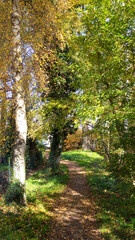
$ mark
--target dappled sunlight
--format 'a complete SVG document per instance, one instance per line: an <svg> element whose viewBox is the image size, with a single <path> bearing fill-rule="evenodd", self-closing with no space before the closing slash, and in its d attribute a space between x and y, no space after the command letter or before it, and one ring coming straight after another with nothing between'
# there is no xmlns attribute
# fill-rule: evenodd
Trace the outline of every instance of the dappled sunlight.
<svg viewBox="0 0 135 240"><path fill-rule="evenodd" d="M100 227L100 231L105 239L112 240L112 239L133 240L134 238L134 225L135 223L134 218L135 214L134 201L134 191L132 183L124 181L125 180L116 179L110 172L106 170L107 168L107 164L103 157L96 153L79 151L63 152L62 158L66 160L70 160L74 161L78 163L86 169L88 178L89 185L90 195L96 195L96 202L99 207L100 211L98 211L97 218Z"/></svg>
<svg viewBox="0 0 135 240"><path fill-rule="evenodd" d="M32 206L27 206L26 208L22 208L15 205L11 205L9 206L5 205L5 209L4 207L3 210L0 210L1 220L1 230L0 237L2 233L3 234L6 234L9 238L10 239L14 240L19 239L30 239L34 237L39 240L39 236L45 233L48 228L48 217L45 211L44 210L43 206L40 205L39 208Z"/></svg>
<svg viewBox="0 0 135 240"><path fill-rule="evenodd" d="M0 239L7 239L17 240L26 239L32 239L36 240L41 239L47 239L46 235L49 230L49 224L51 217L52 219L52 214L51 210L53 207L55 196L59 196L64 189L64 186L67 182L68 177L67 174L67 166L61 166L61 170L65 173L63 175L54 177L50 176L47 173L46 169L42 169L38 172L35 173L28 178L26 182L27 201L27 205L24 207L13 202L13 203L9 204L5 204L4 197L0 197L0 216L1 226Z"/></svg>

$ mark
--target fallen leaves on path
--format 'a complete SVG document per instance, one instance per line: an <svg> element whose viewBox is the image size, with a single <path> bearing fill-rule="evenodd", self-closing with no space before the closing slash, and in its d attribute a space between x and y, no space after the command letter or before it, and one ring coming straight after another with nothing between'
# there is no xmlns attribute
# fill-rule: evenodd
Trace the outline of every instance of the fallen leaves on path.
<svg viewBox="0 0 135 240"><path fill-rule="evenodd" d="M95 217L97 209L93 196L90 196L88 185L85 172L78 164L70 161L62 161L62 164L68 165L69 171L69 177L70 177L68 185L65 191L61 197L57 201L55 205L53 213L52 230L48 239L52 239L63 240L63 239L70 240L75 240L79 239L82 240L86 239L97 240L101 239L101 236L99 232Z"/></svg>

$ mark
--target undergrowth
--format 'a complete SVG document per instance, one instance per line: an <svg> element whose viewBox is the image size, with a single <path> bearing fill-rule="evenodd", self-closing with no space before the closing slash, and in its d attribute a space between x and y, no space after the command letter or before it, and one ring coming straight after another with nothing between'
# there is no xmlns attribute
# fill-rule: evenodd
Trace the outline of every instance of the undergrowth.
<svg viewBox="0 0 135 240"><path fill-rule="evenodd" d="M89 152L91 151L86 152L79 150L73 151L65 152L61 155L63 159L68 160L75 161L87 170L89 184L90 186L90 191L92 191L96 197L97 201L97 206L98 204L100 210L97 215L97 219L103 239L110 240L133 240L135 236L134 234L135 222L135 198L133 194L134 189L132 182L125 179L116 179L110 172L106 170L107 168L107 164L101 155L94 152Z"/></svg>
<svg viewBox="0 0 135 240"><path fill-rule="evenodd" d="M61 174L55 176L51 176L49 170L43 169L37 172L27 179L26 184L27 206L23 207L18 205L14 202L14 203L5 204L3 195L0 198L0 239L7 240L34 240L47 239L46 236L49 231L50 231L50 227L49 223L51 218L52 218L51 214L51 210L53 206L54 199L58 197L63 191L68 180L68 172L67 167L62 165L61 168Z"/></svg>
<svg viewBox="0 0 135 240"><path fill-rule="evenodd" d="M9 170L9 166L2 164L0 164L0 172L7 171Z"/></svg>

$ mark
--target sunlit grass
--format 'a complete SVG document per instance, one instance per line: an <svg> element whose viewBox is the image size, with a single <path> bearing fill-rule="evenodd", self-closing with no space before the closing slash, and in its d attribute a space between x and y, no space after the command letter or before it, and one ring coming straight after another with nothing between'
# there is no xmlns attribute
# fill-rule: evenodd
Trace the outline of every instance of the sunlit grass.
<svg viewBox="0 0 135 240"><path fill-rule="evenodd" d="M74 151L64 152L61 157L66 160L70 160L76 162L86 169L88 178L88 181L90 185L90 191L92 191L96 198L95 198L99 207L100 211L97 215L97 220L99 224L100 230L104 239L111 240L132 240L135 238L133 233L135 226L135 199L133 193L133 187L131 184L115 178L107 169L107 164L103 157L97 153L93 152L86 151L86 152L79 150Z"/></svg>
<svg viewBox="0 0 135 240"><path fill-rule="evenodd" d="M49 223L51 218L51 210L53 206L54 200L64 189L66 184L68 180L67 167L62 165L60 169L64 172L62 174L55 176L50 176L49 172L45 169L40 170L27 179L26 184L27 202L27 206L25 207L20 206L15 203L10 204L5 206L4 196L0 198L0 239L9 240L27 240L31 239L32 240L47 239L46 234L50 231L50 227Z"/></svg>

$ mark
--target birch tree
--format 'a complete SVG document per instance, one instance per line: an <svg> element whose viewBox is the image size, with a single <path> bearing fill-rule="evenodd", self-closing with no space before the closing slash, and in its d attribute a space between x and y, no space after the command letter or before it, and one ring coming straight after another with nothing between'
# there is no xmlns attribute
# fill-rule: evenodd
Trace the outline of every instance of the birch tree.
<svg viewBox="0 0 135 240"><path fill-rule="evenodd" d="M14 146L13 167L13 173L14 179L19 181L22 186L26 185L25 184L25 160L24 160L26 144L27 128L26 114L24 97L23 82L22 58L21 53L21 36L20 32L21 30L20 17L19 4L19 0L12 0L12 11L11 15L12 31L12 42L13 46L12 51L13 56L12 73L13 80L14 84L13 89L14 87L14 99L15 121L15 139Z"/></svg>

